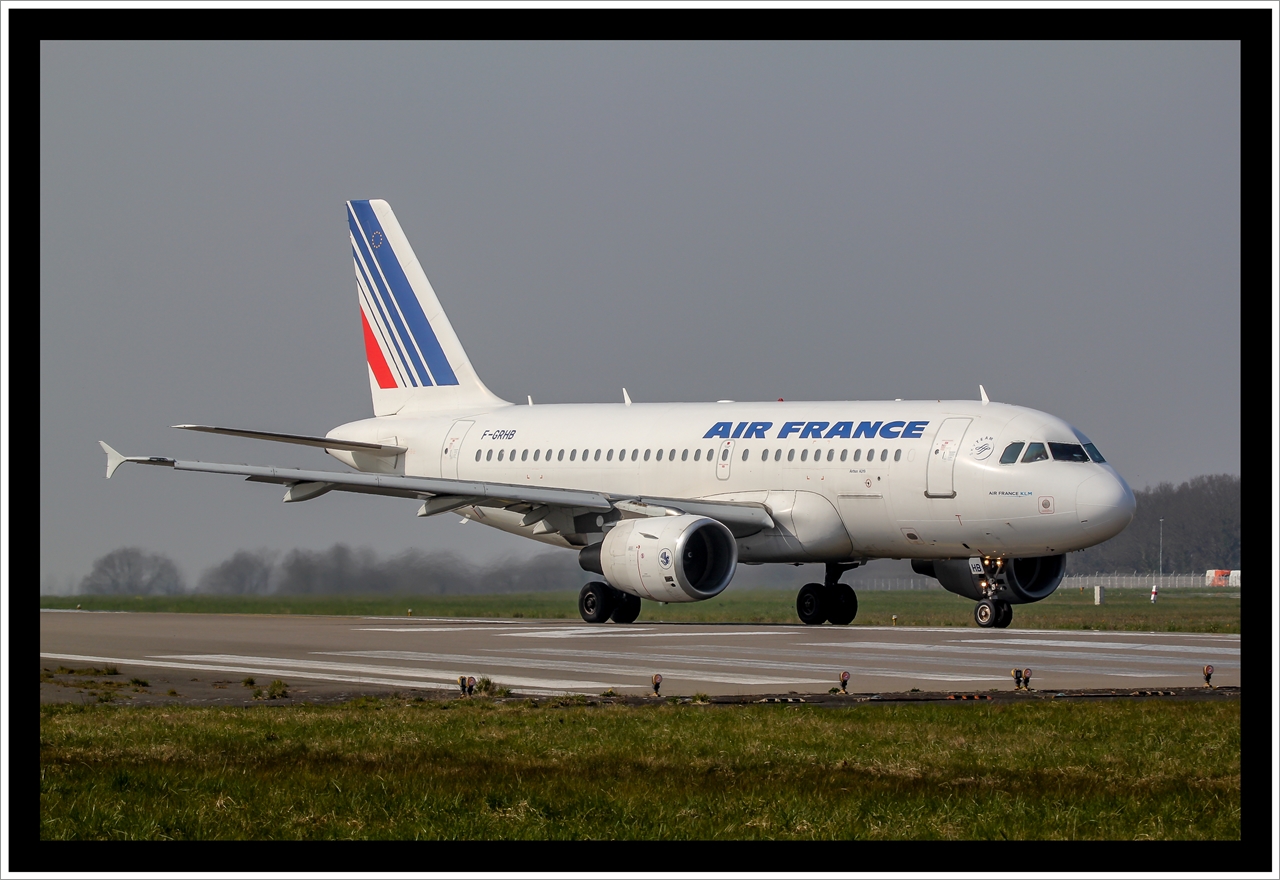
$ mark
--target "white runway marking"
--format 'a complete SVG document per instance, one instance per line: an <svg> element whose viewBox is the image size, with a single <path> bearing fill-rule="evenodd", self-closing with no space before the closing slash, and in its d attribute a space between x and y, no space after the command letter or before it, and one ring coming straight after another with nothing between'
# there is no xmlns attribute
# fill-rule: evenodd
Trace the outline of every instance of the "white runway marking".
<svg viewBox="0 0 1280 880"><path fill-rule="evenodd" d="M1123 651L1140 650L1159 652L1199 653L1212 649L1215 653L1240 655L1240 648L1185 646L1155 645L1144 643L1099 641L1084 643L1077 641L1038 639L1002 638L999 643L1003 645L1035 645L1051 647L1067 647ZM964 642L970 640L956 639L955 642Z"/></svg>
<svg viewBox="0 0 1280 880"><path fill-rule="evenodd" d="M599 675L607 674L629 676L645 679L650 675L655 663L661 664L664 658L660 655L651 658L644 655L629 655L646 661L647 666L549 660L524 657L498 657L394 651L346 651L342 652L313 652L335 656L362 657L373 659L420 660L431 662L451 662L459 664L473 664L482 668L497 665L554 670L573 670ZM667 679L675 677L727 684L788 686L796 683L809 684L824 684L831 678L800 679L789 677L732 674L702 670L677 668L660 665L657 667ZM511 684L513 679L505 674L498 674L504 684ZM574 656L581 656L581 652L576 652Z"/></svg>
<svg viewBox="0 0 1280 880"><path fill-rule="evenodd" d="M132 658L104 657L64 654L41 653L41 658L160 668L169 668L294 677L306 679L382 685L401 688L406 687L437 689L444 683L456 687L457 672L447 673L424 669L415 669L411 673L420 676L421 680L345 674L326 670L299 668L298 662L282 658L238 658L233 655L209 655L228 657L228 662L180 662L162 657ZM628 686L595 682L572 682L537 679L521 679L528 684L520 685L522 692L554 695ZM261 666L254 661L265 661ZM366 667L374 670L383 667Z"/></svg>

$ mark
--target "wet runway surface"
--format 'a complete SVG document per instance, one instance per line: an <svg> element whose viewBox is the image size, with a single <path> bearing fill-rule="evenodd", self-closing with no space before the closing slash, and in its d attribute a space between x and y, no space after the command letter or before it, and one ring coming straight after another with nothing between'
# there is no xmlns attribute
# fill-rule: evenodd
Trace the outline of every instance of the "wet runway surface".
<svg viewBox="0 0 1280 880"><path fill-rule="evenodd" d="M824 693L848 670L850 692L973 691L1012 687L1011 668L1031 668L1036 689L1193 687L1203 685L1202 666L1214 665L1214 685L1240 686L1240 636L1213 634L1004 630L851 626L659 624L588 625L578 621L498 620L41 611L41 666L117 665L126 675L147 672L185 681L238 682L244 677L285 680L298 687L357 694L363 690L455 688L458 675L485 676L519 694L600 693L610 688L621 694L650 693L652 674L663 675L662 695Z"/></svg>

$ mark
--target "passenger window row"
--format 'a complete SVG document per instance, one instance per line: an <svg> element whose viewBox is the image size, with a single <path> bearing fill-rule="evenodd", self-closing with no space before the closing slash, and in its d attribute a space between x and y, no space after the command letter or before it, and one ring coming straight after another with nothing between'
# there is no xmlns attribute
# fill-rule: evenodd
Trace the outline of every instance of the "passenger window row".
<svg viewBox="0 0 1280 880"><path fill-rule="evenodd" d="M517 450L487 450L476 449L475 462L495 460L495 451L497 461L516 461ZM601 461L612 462L615 456L614 449L596 450L585 449L581 451L581 461ZM677 449L657 449L655 461L663 461L665 452L668 461L675 462ZM641 456L641 450L632 448L629 452L629 461L637 461ZM863 449L853 449L852 461L862 461ZM532 461L536 462L544 457L543 450L535 449L532 453ZM832 462L835 458L836 449L826 449L825 461ZM624 448L617 451L617 461L627 460L628 450ZM519 460L523 462L530 460L530 450L525 449L520 452ZM703 453L701 449L694 449L692 461L702 461ZM873 448L866 451L866 461L874 461L877 451ZM567 450L570 462L578 460L578 449ZM809 458L809 449L802 449L798 460L805 463ZM815 450L812 457L815 463L823 460L823 450ZM879 461L887 461L889 449L879 449ZM841 449L839 455L839 461L843 462L848 459L849 449ZM555 456L555 461L565 461L567 451L562 449ZM772 452L774 462L781 460L783 450L777 449ZM787 461L795 461L796 449L789 449L787 453ZM893 461L900 461L903 452L900 448L894 451ZM761 452L761 461L769 461L770 450L766 449ZM643 461L650 461L652 450L645 449L642 456ZM681 461L689 460L689 449L684 449L679 457ZM721 452L721 461L727 461L730 450L726 447ZM749 449L743 448L741 455L742 461L749 461ZM545 452L545 460L551 461L554 450L548 448ZM707 449L706 460L711 461L715 454L714 449Z"/></svg>

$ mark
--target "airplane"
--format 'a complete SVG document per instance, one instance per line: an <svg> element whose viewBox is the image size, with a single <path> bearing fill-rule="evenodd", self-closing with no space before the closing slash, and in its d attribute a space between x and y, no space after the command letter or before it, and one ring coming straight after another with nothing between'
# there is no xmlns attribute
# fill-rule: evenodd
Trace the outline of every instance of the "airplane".
<svg viewBox="0 0 1280 880"><path fill-rule="evenodd" d="M105 443L108 479L125 462L244 477L249 481L284 485L284 502L308 501L338 491L420 500L422 518L453 512L468 520L578 553L581 567L602 577L581 587L578 610L586 623L635 622L644 600L667 603L706 601L727 589L739 565L824 563L824 580L798 589L797 613L802 623L848 625L857 615L857 595L840 577L875 558L909 559L915 572L935 578L944 589L975 601L974 618L979 627L1009 627L1015 605L1043 601L1063 581L1067 553L1106 541L1126 528L1136 509L1132 490L1084 433L1049 413L991 401L981 385L980 400L634 403L624 388L622 403L517 405L493 395L474 370L388 202L353 199L346 207L374 417L339 425L323 437L203 425L173 425L184 430L316 447L351 468L351 472L237 465L120 454Z"/></svg>

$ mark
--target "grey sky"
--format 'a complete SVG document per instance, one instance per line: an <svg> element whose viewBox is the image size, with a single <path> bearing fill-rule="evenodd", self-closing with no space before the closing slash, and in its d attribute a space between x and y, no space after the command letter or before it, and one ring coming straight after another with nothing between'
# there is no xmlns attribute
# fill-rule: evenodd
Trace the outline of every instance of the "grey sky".
<svg viewBox="0 0 1280 880"><path fill-rule="evenodd" d="M106 482L99 438L126 453L340 469L318 451L172 431L166 425L195 422L313 433L372 414L343 207L346 198L389 199L479 373L499 396L542 403L617 401L625 384L635 400L976 398L980 381L994 399L1049 410L1085 430L1134 487L1240 469L1239 49L1237 43L1069 44L43 44L41 63L41 569L46 580L80 579L97 556L126 544L171 554L191 579L240 547L323 548L339 540L392 554L411 546L456 550L482 562L543 547L446 516L419 521L413 502L335 495L283 506L278 487L135 467Z"/></svg>

